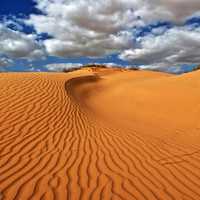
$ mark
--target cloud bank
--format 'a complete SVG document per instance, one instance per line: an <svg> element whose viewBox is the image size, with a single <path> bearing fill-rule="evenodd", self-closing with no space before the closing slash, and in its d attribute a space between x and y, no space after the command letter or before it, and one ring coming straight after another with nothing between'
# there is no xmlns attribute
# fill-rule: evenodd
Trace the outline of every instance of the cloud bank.
<svg viewBox="0 0 200 200"><path fill-rule="evenodd" d="M0 24L0 56L1 60L3 60L0 64L1 65L6 65L10 63L11 63L10 60L19 59L26 59L31 60L40 58L45 55L44 54L44 50L42 46L43 45L36 41L36 36L31 34L28 35L22 32L16 31L9 29L6 25L2 24Z"/></svg>
<svg viewBox="0 0 200 200"><path fill-rule="evenodd" d="M126 0L106 0L108 1L76 0L71 1L69 0L36 0L38 9L42 11L45 15L31 15L27 23L34 26L38 33L48 33L52 38L43 42L49 54L62 57L72 57L81 56L96 57L116 53L120 53L119 58L137 64L145 65L150 67L153 65L162 67L167 65L169 66L183 64L197 63L200 61L198 56L200 43L199 36L199 31L194 29L188 30L183 25L184 21L194 16L198 16L200 9L199 0L193 0L189 1L185 0L136 0L132 1ZM178 25L174 28L162 32L158 29L144 37L135 38L134 31L137 31L137 27L146 26L149 24L158 22L159 21L168 21Z"/></svg>
<svg viewBox="0 0 200 200"><path fill-rule="evenodd" d="M48 69L48 71L60 72L64 70L65 69L75 69L80 67L84 65L80 63L51 63L53 64L48 64L44 67L47 69Z"/></svg>
<svg viewBox="0 0 200 200"><path fill-rule="evenodd" d="M152 66L159 67L157 66L163 67L186 64L192 64L190 63L196 64L200 63L200 28L196 29L194 28L190 29L187 27L176 27L165 31L163 34L156 34L157 31L153 31L153 33L148 35L144 37L140 37L136 40L138 40L138 47L136 48L125 50L120 56L121 59L136 63L137 64L144 65L148 66L152 68Z"/></svg>
<svg viewBox="0 0 200 200"><path fill-rule="evenodd" d="M0 60L0 67L6 67L13 63L14 62L10 59L3 57L1 57Z"/></svg>
<svg viewBox="0 0 200 200"><path fill-rule="evenodd" d="M36 6L42 14L30 14L29 18L23 21L26 25L31 26L35 29L36 34L26 34L22 32L9 29L5 24L0 26L0 56L6 56L12 59L34 59L40 58L46 53L50 56L66 58L73 57L91 57L93 58L102 57L113 54L117 54L119 58L134 64L138 64L142 67L157 68L164 68L172 66L179 66L183 64L192 64L199 63L200 45L200 39L199 24L193 27L184 23L189 19L200 16L200 5L199 0L108 0L104 1L100 0L35 0ZM155 25L162 22L169 22L173 27L159 26L154 28L145 35L137 35L138 30L153 24ZM39 42L39 35L44 33L49 36Z"/></svg>

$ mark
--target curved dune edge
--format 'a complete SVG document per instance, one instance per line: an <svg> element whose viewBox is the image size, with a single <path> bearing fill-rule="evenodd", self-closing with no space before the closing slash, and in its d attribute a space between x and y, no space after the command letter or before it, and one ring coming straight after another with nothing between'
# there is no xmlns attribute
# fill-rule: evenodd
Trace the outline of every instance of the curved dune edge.
<svg viewBox="0 0 200 200"><path fill-rule="evenodd" d="M81 199L144 200L196 200L200 199L200 117L200 81L198 72L177 76L154 72L142 71L134 71L111 69L100 69L84 69L66 74L62 73L0 73L0 191L6 200L17 199L15 200L60 199L77 200Z"/></svg>

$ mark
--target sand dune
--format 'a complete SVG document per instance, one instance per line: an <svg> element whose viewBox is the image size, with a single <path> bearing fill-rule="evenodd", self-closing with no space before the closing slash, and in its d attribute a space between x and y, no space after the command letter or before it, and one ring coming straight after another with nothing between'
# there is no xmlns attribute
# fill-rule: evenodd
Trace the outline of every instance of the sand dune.
<svg viewBox="0 0 200 200"><path fill-rule="evenodd" d="M155 72L143 71L133 71L113 69L86 68L75 72L65 73L0 73L0 191L3 195L3 199L10 200L37 200L41 199L76 200L96 200L100 199L111 200L196 200L200 199L200 80L200 71L178 76Z"/></svg>

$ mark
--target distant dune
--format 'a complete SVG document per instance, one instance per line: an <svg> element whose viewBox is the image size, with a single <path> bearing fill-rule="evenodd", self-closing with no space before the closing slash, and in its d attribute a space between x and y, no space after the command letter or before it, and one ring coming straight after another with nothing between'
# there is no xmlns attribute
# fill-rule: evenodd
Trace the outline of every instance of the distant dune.
<svg viewBox="0 0 200 200"><path fill-rule="evenodd" d="M171 75L158 72L125 70L114 68L85 68L73 72L65 73L0 73L0 192L5 200L96 200L100 199L109 200L200 200L200 70L182 75Z"/></svg>

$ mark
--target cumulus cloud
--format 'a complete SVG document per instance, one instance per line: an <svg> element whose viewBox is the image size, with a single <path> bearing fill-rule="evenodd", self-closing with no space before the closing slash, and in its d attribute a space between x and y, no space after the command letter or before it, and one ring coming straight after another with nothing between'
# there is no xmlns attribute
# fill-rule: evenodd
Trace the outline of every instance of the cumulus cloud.
<svg viewBox="0 0 200 200"><path fill-rule="evenodd" d="M37 7L44 14L38 15L31 15L26 23L35 27L37 33L48 33L53 38L43 41L47 51L50 55L64 57L76 57L81 56L96 57L103 56L115 53L121 53L120 58L126 60L137 62L141 64L162 64L199 62L198 51L194 51L198 48L198 41L199 37L197 31L182 30L182 28L175 28L168 31L161 28L154 29L152 35L142 38L138 42L138 38L134 38L134 33L133 29L137 30L137 28L151 23L155 23L159 21L170 21L179 24L179 25L192 16L199 14L200 6L199 0L135 0L105 0L107 1L98 0L94 1L92 0L35 0Z"/></svg>
<svg viewBox="0 0 200 200"><path fill-rule="evenodd" d="M13 62L11 59L3 57L0 57L0 67L6 67L14 63Z"/></svg>
<svg viewBox="0 0 200 200"><path fill-rule="evenodd" d="M65 69L75 69L80 67L84 65L80 63L51 63L53 64L48 64L44 67L46 68L50 71L54 71L59 72L64 70Z"/></svg>
<svg viewBox="0 0 200 200"><path fill-rule="evenodd" d="M121 0L96 1L90 0L73 0L75 1L61 0L57 1L53 0L45 0L41 1L37 0L37 6L45 15L31 15L29 20L27 20L28 25L33 25L38 33L47 33L54 38L45 41L44 43L48 52L52 55L65 57L76 56L84 56L95 57L107 55L113 53L117 53L133 45L132 32L128 29L141 23L134 14L133 10L136 5L135 1Z"/></svg>
<svg viewBox="0 0 200 200"><path fill-rule="evenodd" d="M136 14L141 17L144 22L146 23L150 23L158 21L169 21L177 23L182 23L187 19L191 17L196 15L196 16L200 14L199 12L200 10L200 5L199 0L189 0L191 1L185 0L137 0L137 1L140 6L136 10Z"/></svg>
<svg viewBox="0 0 200 200"><path fill-rule="evenodd" d="M12 30L7 27L3 24L0 24L0 53L1 57L8 57L12 59L28 59L30 60L40 58L43 56L44 56L44 51L42 45L38 42L36 40L36 36L31 34L30 35L26 35L25 33L17 31Z"/></svg>
<svg viewBox="0 0 200 200"><path fill-rule="evenodd" d="M11 59L4 57L0 57L0 72L6 71L6 67L7 67L13 64L13 61Z"/></svg>
<svg viewBox="0 0 200 200"><path fill-rule="evenodd" d="M35 67L32 66L31 69L30 67L28 71L33 72L41 72L41 69L39 69Z"/></svg>
<svg viewBox="0 0 200 200"><path fill-rule="evenodd" d="M119 58L138 64L143 66L141 67L154 68L159 68L157 67L163 68L171 66L178 66L184 64L196 64L200 63L200 33L199 29L191 29L187 27L175 27L165 31L163 34L157 34L157 31L153 33L149 34L144 37L140 37L137 39L138 43L138 47L126 50L120 54Z"/></svg>
<svg viewBox="0 0 200 200"><path fill-rule="evenodd" d="M121 59L125 60L145 66L165 68L167 66L177 66L182 64L199 63L199 31L194 27L185 28L184 24L186 20L194 16L200 16L200 5L199 0L104 0L34 0L37 8L41 11L41 14L31 14L28 19L24 20L25 24L33 26L38 35L32 34L28 35L22 32L24 26L18 25L18 19L8 21L4 21L4 24L0 24L0 57L8 57L14 59L22 58L23 59L34 59L41 58L46 51L50 56L65 57L67 58L84 56L91 57L102 57L106 55L119 54ZM139 37L134 33L142 27L148 26L150 24L155 24L162 21L169 22L175 26L175 27L168 30L168 27L162 27L154 28L151 33L143 37ZM41 33L46 33L49 37L39 42L38 39ZM15 25L16 29L15 31L8 28L9 24Z"/></svg>

